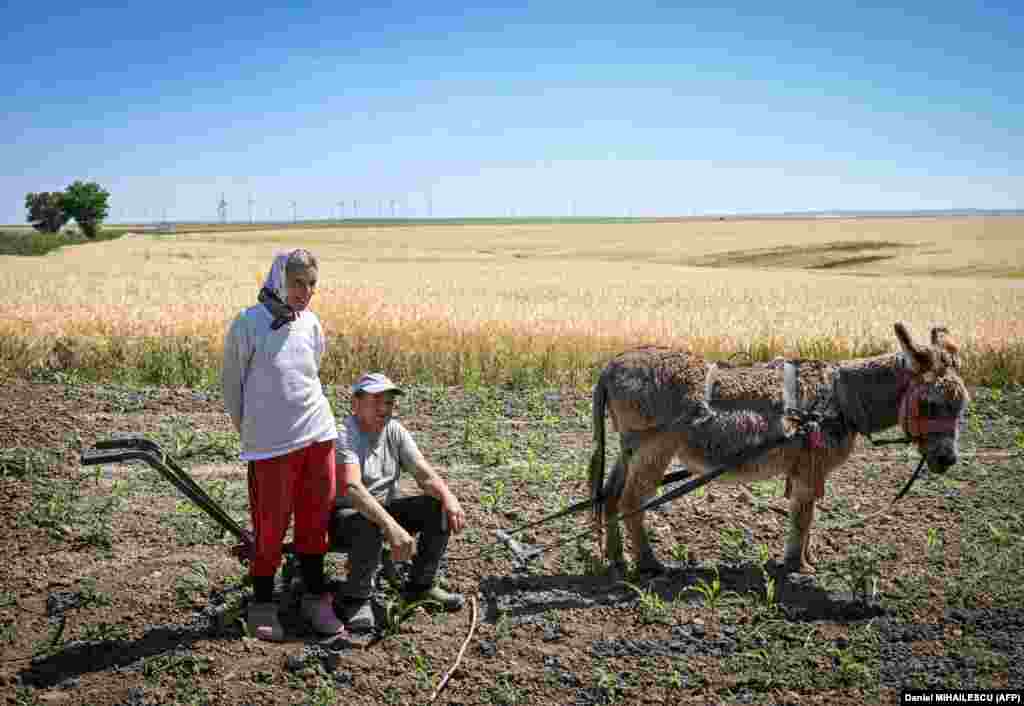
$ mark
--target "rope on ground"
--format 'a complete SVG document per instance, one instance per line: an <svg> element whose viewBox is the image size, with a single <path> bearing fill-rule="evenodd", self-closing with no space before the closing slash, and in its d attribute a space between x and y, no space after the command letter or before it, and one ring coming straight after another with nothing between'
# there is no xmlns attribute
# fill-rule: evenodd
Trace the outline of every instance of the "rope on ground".
<svg viewBox="0 0 1024 706"><path fill-rule="evenodd" d="M460 649L453 665L444 675L430 698L432 704L437 698L446 685L452 675L458 668L477 626L477 605L475 596L470 596L471 610L471 624L469 632Z"/></svg>

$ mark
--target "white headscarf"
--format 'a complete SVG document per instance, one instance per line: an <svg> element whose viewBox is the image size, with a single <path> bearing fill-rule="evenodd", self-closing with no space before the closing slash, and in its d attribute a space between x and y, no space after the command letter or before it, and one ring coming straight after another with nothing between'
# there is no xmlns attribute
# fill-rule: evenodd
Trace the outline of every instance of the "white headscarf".
<svg viewBox="0 0 1024 706"><path fill-rule="evenodd" d="M263 287L270 290L283 302L287 301L286 267L288 259L294 251L280 251L275 254L272 265L264 282Z"/></svg>

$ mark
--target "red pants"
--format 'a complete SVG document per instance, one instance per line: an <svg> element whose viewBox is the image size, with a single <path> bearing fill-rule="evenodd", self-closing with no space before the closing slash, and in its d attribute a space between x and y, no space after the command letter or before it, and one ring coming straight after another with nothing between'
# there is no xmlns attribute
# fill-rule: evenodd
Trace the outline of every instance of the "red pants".
<svg viewBox="0 0 1024 706"><path fill-rule="evenodd" d="M293 511L295 516L294 539L295 552L303 554L325 554L328 548L327 529L336 494L334 440L314 444L279 457L250 462L248 476L250 511L255 537L255 555L250 567L250 575L254 577L274 576L282 557L282 545Z"/></svg>

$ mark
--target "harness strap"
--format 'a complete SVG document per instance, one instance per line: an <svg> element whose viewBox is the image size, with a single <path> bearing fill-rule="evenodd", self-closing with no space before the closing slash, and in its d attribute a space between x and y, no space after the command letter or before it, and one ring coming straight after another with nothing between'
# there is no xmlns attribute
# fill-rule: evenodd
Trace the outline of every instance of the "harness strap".
<svg viewBox="0 0 1024 706"><path fill-rule="evenodd" d="M799 379L799 363L795 361L787 361L784 362L783 371L783 390L782 388L784 409L802 409L802 405L799 393L798 383Z"/></svg>
<svg viewBox="0 0 1024 706"><path fill-rule="evenodd" d="M705 385L705 400L710 406L710 404L714 397L715 389L715 373L718 366L716 362L711 362L706 372Z"/></svg>

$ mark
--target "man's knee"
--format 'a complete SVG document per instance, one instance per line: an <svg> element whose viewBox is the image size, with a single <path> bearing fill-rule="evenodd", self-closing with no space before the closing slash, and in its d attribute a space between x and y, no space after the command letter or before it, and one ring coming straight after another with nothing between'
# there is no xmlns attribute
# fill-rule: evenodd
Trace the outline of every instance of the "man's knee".
<svg viewBox="0 0 1024 706"><path fill-rule="evenodd" d="M354 509L347 508L336 510L332 515L329 529L331 549L338 550L370 543L377 543L383 541L383 534L379 528Z"/></svg>
<svg viewBox="0 0 1024 706"><path fill-rule="evenodd" d="M423 495L420 501L421 505L420 510L421 524L425 533L432 535L442 534L447 535L450 531L447 523L447 519L441 501L436 498Z"/></svg>

